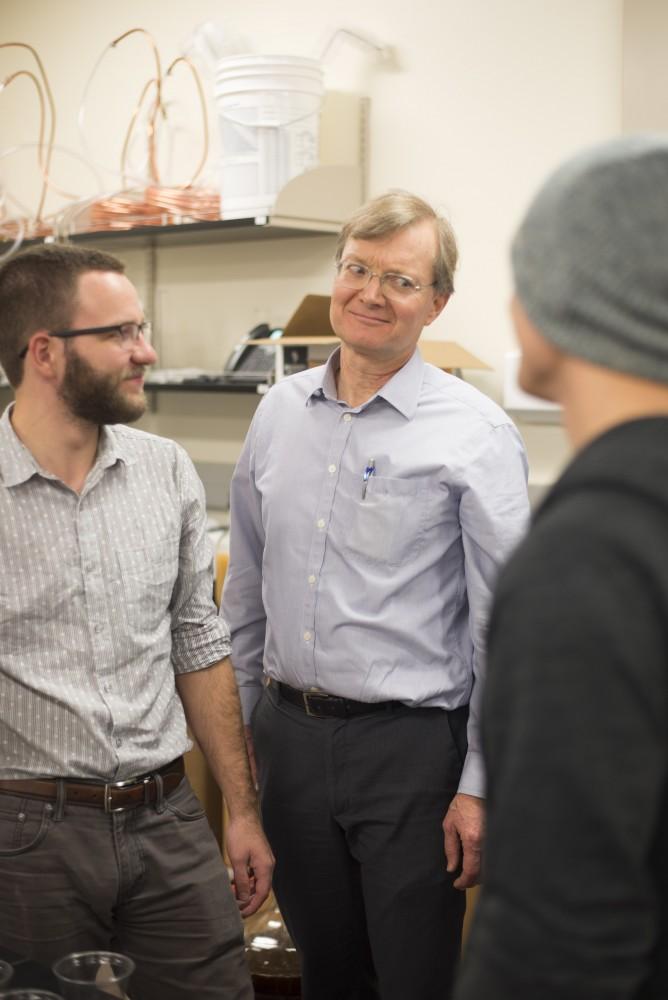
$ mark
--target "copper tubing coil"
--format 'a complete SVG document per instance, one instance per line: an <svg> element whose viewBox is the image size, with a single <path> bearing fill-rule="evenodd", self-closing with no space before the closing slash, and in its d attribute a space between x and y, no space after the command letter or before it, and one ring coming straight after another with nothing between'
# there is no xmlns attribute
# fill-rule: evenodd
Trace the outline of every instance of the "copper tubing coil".
<svg viewBox="0 0 668 1000"><path fill-rule="evenodd" d="M7 242L15 239L20 235L25 239L36 239L53 235L53 224L48 220L42 219L38 220L26 218L9 218L4 220L0 218L0 242Z"/></svg>
<svg viewBox="0 0 668 1000"><path fill-rule="evenodd" d="M42 187L34 224L37 228L42 225L41 221L47 190L50 185L50 166L55 137L56 115L55 104L45 69L39 55L33 46L23 42L1 42L0 48L18 48L27 50L33 57L38 67L39 77L27 70L22 69L12 74L3 81L3 89L15 79L24 76L30 78L36 87L40 108L40 125L38 147L38 163L43 179ZM49 121L48 138L45 145L45 128L46 124L45 105L45 97L49 110Z"/></svg>
<svg viewBox="0 0 668 1000"><path fill-rule="evenodd" d="M210 189L190 187L154 187L148 187L145 193L147 203L158 206L178 215L185 216L202 221L214 221L220 218L220 191Z"/></svg>
<svg viewBox="0 0 668 1000"><path fill-rule="evenodd" d="M217 221L220 217L220 197L218 191L195 187L194 182L203 169L208 153L209 140L205 97L199 74L188 58L181 56L172 62L163 77L159 52L152 36L143 28L133 28L114 39L108 48L114 48L132 34L142 34L148 39L154 56L156 76L146 83L130 120L121 155L121 172L125 175L125 162L130 141L141 110L148 95L155 90L146 127L150 172L152 183L145 191L121 191L116 195L90 203L79 215L74 230L79 232L129 229L148 226L157 226L192 221ZM157 168L156 128L159 117L167 118L163 97L163 82L181 63L189 69L196 87L202 112L203 151L197 167L189 182L178 187L161 187ZM42 215L47 189L51 187L60 194L70 199L76 198L54 187L49 176L55 129L55 102L40 57L33 47L22 42L0 43L0 48L16 47L28 50L37 62L39 77L25 68L13 73L2 82L0 90L20 77L30 78L37 91L40 107L40 131L38 145L38 161L43 180L39 205L34 219L2 220L4 206L0 203L0 240L47 237L60 228L66 213L60 213L61 219L43 220ZM50 122L48 138L45 142L47 102Z"/></svg>
<svg viewBox="0 0 668 1000"><path fill-rule="evenodd" d="M94 202L88 207L84 224L77 227L78 231L126 230L139 227L156 226L179 223L185 221L217 221L220 217L220 192L210 189L184 188L166 188L151 186L141 192L132 193L127 192Z"/></svg>

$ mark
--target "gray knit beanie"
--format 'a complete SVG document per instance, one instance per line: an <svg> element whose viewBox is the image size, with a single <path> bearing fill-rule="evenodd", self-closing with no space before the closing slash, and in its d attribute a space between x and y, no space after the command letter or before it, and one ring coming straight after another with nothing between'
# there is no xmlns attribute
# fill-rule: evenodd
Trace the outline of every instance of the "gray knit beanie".
<svg viewBox="0 0 668 1000"><path fill-rule="evenodd" d="M637 135L606 143L569 160L548 179L530 206L511 247L516 293L528 316L542 335L565 352L599 365L662 382L668 382L668 135Z"/></svg>

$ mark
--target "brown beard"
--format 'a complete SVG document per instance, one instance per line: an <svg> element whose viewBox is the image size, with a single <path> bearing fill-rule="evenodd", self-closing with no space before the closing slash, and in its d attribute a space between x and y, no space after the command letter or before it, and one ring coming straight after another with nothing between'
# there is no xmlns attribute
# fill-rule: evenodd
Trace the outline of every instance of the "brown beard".
<svg viewBox="0 0 668 1000"><path fill-rule="evenodd" d="M132 369L122 375L114 374L101 374L95 371L89 363L81 358L74 349L67 345L66 364L63 380L58 392L61 399L65 402L73 416L96 425L127 423L134 422L142 416L146 408L146 399L143 393L133 398L127 398L120 392L120 384L127 378L143 373L143 367Z"/></svg>

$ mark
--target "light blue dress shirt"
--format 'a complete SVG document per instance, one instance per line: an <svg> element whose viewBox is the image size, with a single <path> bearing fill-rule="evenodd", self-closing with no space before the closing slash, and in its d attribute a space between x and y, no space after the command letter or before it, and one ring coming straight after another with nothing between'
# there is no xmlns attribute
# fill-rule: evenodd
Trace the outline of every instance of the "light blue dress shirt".
<svg viewBox="0 0 668 1000"><path fill-rule="evenodd" d="M399 700L411 706L435 706L450 710L470 702L469 747L459 791L482 796L484 783L478 727L478 708L484 671L484 636L491 591L499 568L524 533L528 522L527 465L521 437L504 411L472 386L423 362L418 351L367 403L353 408L337 398L335 375L339 361L337 350L325 365L287 378L270 390L256 412L232 481L230 561L221 609L232 633L232 653L246 721L260 695L263 673L301 690L315 689L361 701Z"/></svg>

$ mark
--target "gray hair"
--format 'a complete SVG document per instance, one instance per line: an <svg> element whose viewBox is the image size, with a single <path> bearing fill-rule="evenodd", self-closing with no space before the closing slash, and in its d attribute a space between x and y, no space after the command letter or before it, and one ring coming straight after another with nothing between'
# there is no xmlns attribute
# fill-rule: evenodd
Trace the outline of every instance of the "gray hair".
<svg viewBox="0 0 668 1000"><path fill-rule="evenodd" d="M458 253L454 232L449 222L435 211L426 201L404 190L394 189L367 202L356 211L343 226L336 245L335 259L338 265L341 259L345 245L349 239L375 240L383 238L424 220L431 220L434 225L438 247L433 266L434 287L439 294L451 294L454 290L454 273L457 265Z"/></svg>

